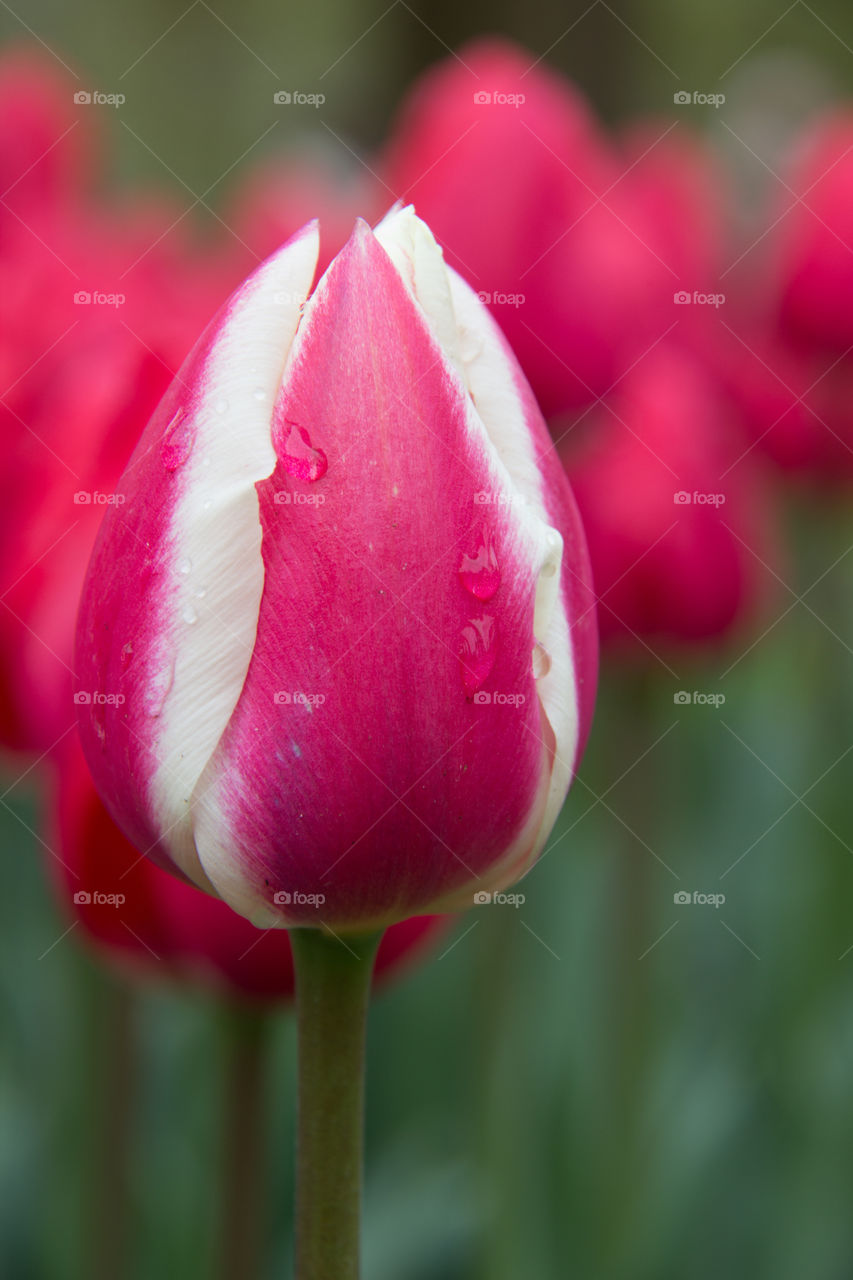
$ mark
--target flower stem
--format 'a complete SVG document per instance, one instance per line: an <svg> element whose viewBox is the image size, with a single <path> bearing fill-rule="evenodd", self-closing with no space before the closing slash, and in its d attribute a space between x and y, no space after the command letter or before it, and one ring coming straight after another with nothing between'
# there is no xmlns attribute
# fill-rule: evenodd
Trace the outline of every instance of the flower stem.
<svg viewBox="0 0 853 1280"><path fill-rule="evenodd" d="M267 1186L264 1168L264 1063L269 1018L265 1011L236 1005L227 1009L225 1014L226 1068L224 1111L221 1248L219 1273L223 1280L254 1280L260 1274L263 1228L263 1190Z"/></svg>
<svg viewBox="0 0 853 1280"><path fill-rule="evenodd" d="M296 977L299 1055L296 1221L296 1280L358 1280L362 1166L365 1033L372 969L382 932L340 939L318 928L291 929L290 934Z"/></svg>
<svg viewBox="0 0 853 1280"><path fill-rule="evenodd" d="M94 1254L91 1264L91 1274L98 1280L109 1280L124 1273L129 1219L130 1155L133 1113L136 1100L136 1067L134 1014L135 994L125 982L110 977L105 985L104 1021L107 1028L103 1048L104 1073L100 1083L100 1110L97 1149L98 1166L96 1178L94 1212Z"/></svg>

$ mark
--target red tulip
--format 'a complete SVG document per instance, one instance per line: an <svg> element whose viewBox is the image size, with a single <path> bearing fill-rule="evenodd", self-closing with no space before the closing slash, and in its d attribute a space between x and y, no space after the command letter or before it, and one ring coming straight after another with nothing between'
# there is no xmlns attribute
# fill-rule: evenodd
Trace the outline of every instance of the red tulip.
<svg viewBox="0 0 853 1280"><path fill-rule="evenodd" d="M853 328L848 301L853 275L853 114L844 112L823 119L796 147L782 194L767 214L763 236L744 259L737 284L740 300L731 322L738 335L725 344L720 355L721 374L738 405L754 446L787 471L810 475L831 484L848 483L853 472Z"/></svg>
<svg viewBox="0 0 853 1280"><path fill-rule="evenodd" d="M493 39L476 43L427 72L404 105L380 173L399 197L412 200L446 249L450 261L489 304L514 349L546 416L591 403L606 392L621 373L677 319L684 323L688 316L672 305L677 291L714 292L715 250L713 180L697 147L665 137L667 124L644 126L619 146L604 137L578 91L523 50Z"/></svg>
<svg viewBox="0 0 853 1280"><path fill-rule="evenodd" d="M790 174L786 174L786 188L779 197L781 207L775 216L785 215L772 233L781 323L786 334L800 342L823 348L837 356L853 346L853 316L849 302L853 288L853 111L844 111L824 119L797 147Z"/></svg>
<svg viewBox="0 0 853 1280"><path fill-rule="evenodd" d="M624 648L637 642L690 643L718 638L746 620L756 608L770 541L761 492L748 461L737 461L747 448L728 427L726 403L706 371L689 355L664 342L626 375L577 446L569 433L560 445L588 536L603 640Z"/></svg>

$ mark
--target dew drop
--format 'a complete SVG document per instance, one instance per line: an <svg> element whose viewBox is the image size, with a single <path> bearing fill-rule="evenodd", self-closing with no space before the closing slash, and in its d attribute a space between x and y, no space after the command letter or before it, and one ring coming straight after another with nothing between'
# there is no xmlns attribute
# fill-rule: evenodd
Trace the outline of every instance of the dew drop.
<svg viewBox="0 0 853 1280"><path fill-rule="evenodd" d="M492 539L488 530L484 528L479 547L474 556L463 554L460 561L458 572L462 586L479 600L486 601L492 598L500 586L501 576Z"/></svg>
<svg viewBox="0 0 853 1280"><path fill-rule="evenodd" d="M196 427L193 421L189 419L183 409L179 409L172 418L165 432L161 445L161 460L165 469L170 472L178 470L188 459L195 443Z"/></svg>
<svg viewBox="0 0 853 1280"><path fill-rule="evenodd" d="M178 572L182 575L187 575L191 572L192 566L192 561L188 558L184 557L178 564Z"/></svg>
<svg viewBox="0 0 853 1280"><path fill-rule="evenodd" d="M184 622L191 625L197 621L198 615L196 610L191 604L187 604L182 611L182 617Z"/></svg>
<svg viewBox="0 0 853 1280"><path fill-rule="evenodd" d="M253 398L257 401L263 401L267 399L267 393L264 389L260 388L256 388L253 392Z"/></svg>
<svg viewBox="0 0 853 1280"><path fill-rule="evenodd" d="M159 716L174 682L175 670L175 661L172 659L165 662L151 680L144 697L147 714L152 717Z"/></svg>
<svg viewBox="0 0 853 1280"><path fill-rule="evenodd" d="M552 661L551 657L547 649L541 643L537 641L534 646L532 653L532 671L534 679L538 680L548 675L551 669Z"/></svg>
<svg viewBox="0 0 853 1280"><path fill-rule="evenodd" d="M308 482L315 482L324 476L328 468L328 461L324 452L312 445L308 431L294 423L285 423L286 430L281 443L279 456L284 469L291 475Z"/></svg>
<svg viewBox="0 0 853 1280"><path fill-rule="evenodd" d="M133 642L128 642L123 647L120 653L120 668L122 673L126 671L130 665L133 657Z"/></svg>
<svg viewBox="0 0 853 1280"><path fill-rule="evenodd" d="M201 587L194 592L195 598L200 600L205 598L207 594L207 587Z"/></svg>
<svg viewBox="0 0 853 1280"><path fill-rule="evenodd" d="M482 686L491 672L495 662L497 641L495 619L487 614L473 619L462 629L459 651L461 676L466 694L470 697Z"/></svg>
<svg viewBox="0 0 853 1280"><path fill-rule="evenodd" d="M215 401L213 408L214 407L215 412L221 415L226 413L228 411L229 405L228 401L224 398L220 398Z"/></svg>

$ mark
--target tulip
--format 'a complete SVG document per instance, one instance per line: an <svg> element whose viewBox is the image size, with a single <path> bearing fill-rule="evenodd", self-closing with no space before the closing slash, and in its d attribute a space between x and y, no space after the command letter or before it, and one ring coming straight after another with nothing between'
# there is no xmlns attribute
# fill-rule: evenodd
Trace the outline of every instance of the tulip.
<svg viewBox="0 0 853 1280"><path fill-rule="evenodd" d="M712 292L716 245L715 179L700 148L667 135L668 121L635 129L623 142L607 136L579 91L521 47L487 38L430 68L406 98L378 171L397 196L412 201L436 233L451 262L487 301L517 355L546 417L592 404L678 319L684 324L687 310L675 314L672 297L680 290Z"/></svg>
<svg viewBox="0 0 853 1280"><path fill-rule="evenodd" d="M747 323L740 338L729 343L723 379L741 416L756 456L766 455L781 470L793 476L808 476L830 488L848 485L853 471L853 362L816 347L780 338L767 326Z"/></svg>
<svg viewBox="0 0 853 1280"><path fill-rule="evenodd" d="M755 616L769 576L763 565L773 558L769 516L759 479L731 420L731 409L708 371L681 347L664 341L624 377L580 442L567 432L559 447L570 476L587 533L597 593L602 641L618 650L648 651L649 643L672 646L718 641Z"/></svg>
<svg viewBox="0 0 853 1280"><path fill-rule="evenodd" d="M723 352L722 376L740 410L753 445L786 472L820 481L830 487L848 483L853 472L853 361L850 354L853 336L848 298L853 282L851 255L853 251L853 166L849 152L853 143L853 115L848 111L823 117L793 149L779 202L764 211L763 231L740 266L736 289L740 299L732 321L737 335Z"/></svg>
<svg viewBox="0 0 853 1280"><path fill-rule="evenodd" d="M80 113L73 100L76 85L73 78L58 72L56 59L22 49L6 50L0 58L0 189L3 194L2 208L15 210L14 217L28 219L54 204L79 195L88 184L93 166L93 156L97 149L92 128L79 129Z"/></svg>
<svg viewBox="0 0 853 1280"><path fill-rule="evenodd" d="M74 621L86 567L103 510L143 428L210 313L241 275L218 244L201 259L193 243L175 228L176 210L162 202L137 193L130 208L116 207L89 191L94 120L91 107L73 105L74 85L36 58L10 55L0 61L0 171L6 196L0 206L0 424L4 445L0 492L0 737L4 745L42 755L65 736L74 721L71 693Z"/></svg>
<svg viewBox="0 0 853 1280"><path fill-rule="evenodd" d="M778 226L773 229L775 287L779 301L781 326L790 337L837 354L848 351L853 342L853 322L849 304L853 280L853 116L849 110L825 118L798 144L782 195Z"/></svg>
<svg viewBox="0 0 853 1280"><path fill-rule="evenodd" d="M460 908L522 876L539 854L561 807L590 723L597 654L587 555L571 493L532 397L499 331L471 291L445 264L429 230L408 210L393 210L374 233L361 222L312 293L319 235L309 225L253 274L212 322L168 391L138 445L100 530L83 594L77 633L77 699L83 746L99 791L132 844L261 926L322 925L336 930L376 928L406 916Z"/></svg>

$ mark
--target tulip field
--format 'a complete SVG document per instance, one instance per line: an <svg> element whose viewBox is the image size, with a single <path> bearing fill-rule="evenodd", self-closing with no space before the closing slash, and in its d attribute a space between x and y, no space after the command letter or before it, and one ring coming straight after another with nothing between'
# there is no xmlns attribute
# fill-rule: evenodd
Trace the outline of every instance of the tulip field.
<svg viewBox="0 0 853 1280"><path fill-rule="evenodd" d="M50 7L0 8L0 919L0 1275L5 1280L718 1280L848 1280L853 1274L853 229L853 27L844 5L558 6L328 5L300 14L267 3Z"/></svg>

